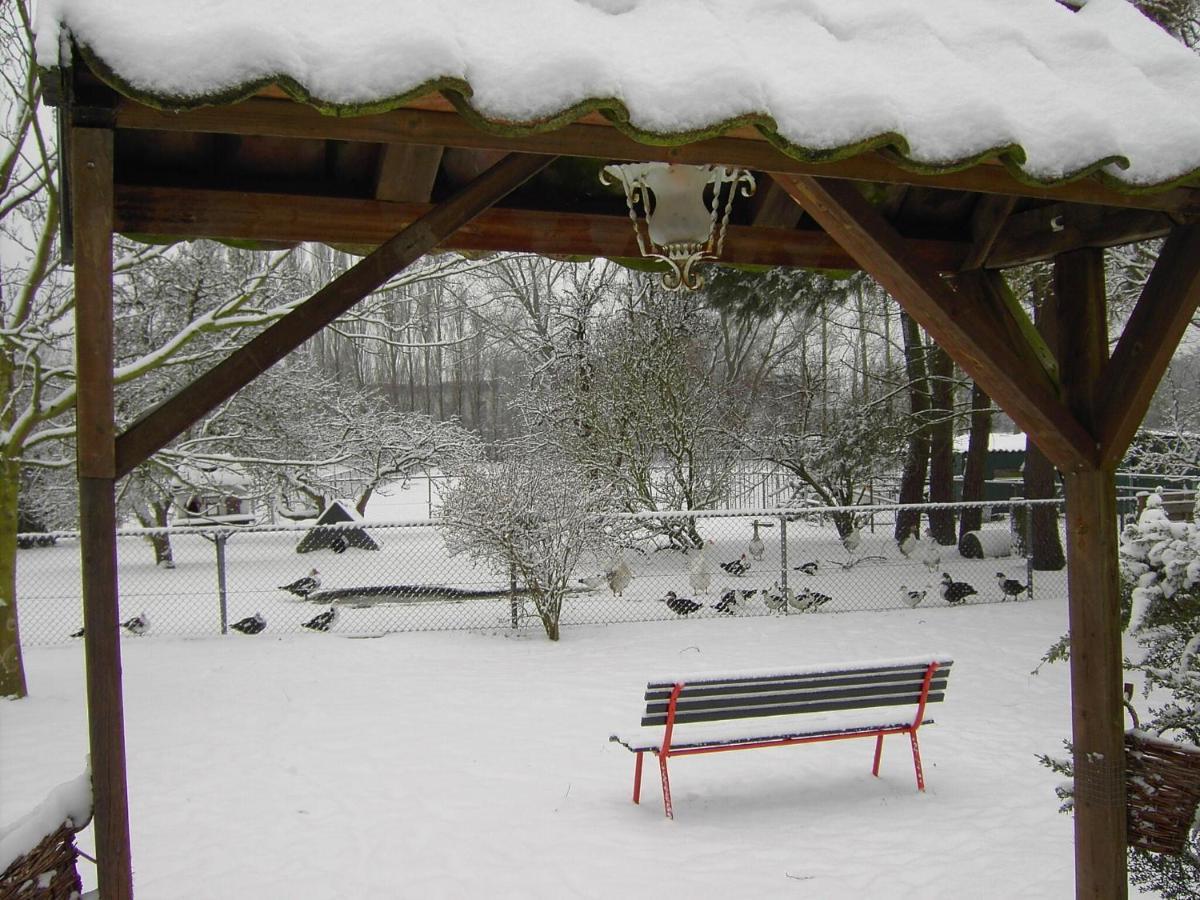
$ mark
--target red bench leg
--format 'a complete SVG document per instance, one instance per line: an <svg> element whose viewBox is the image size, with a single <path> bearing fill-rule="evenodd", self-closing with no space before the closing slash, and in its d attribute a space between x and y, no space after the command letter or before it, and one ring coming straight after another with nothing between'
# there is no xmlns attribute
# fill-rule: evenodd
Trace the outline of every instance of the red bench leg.
<svg viewBox="0 0 1200 900"><path fill-rule="evenodd" d="M923 792L925 788L922 765L920 755L916 730L910 732L916 778L918 789Z"/></svg>
<svg viewBox="0 0 1200 900"><path fill-rule="evenodd" d="M872 773L874 776L878 777L883 743L884 734L880 733L877 736Z"/></svg>
<svg viewBox="0 0 1200 900"><path fill-rule="evenodd" d="M659 760L665 813L667 818L673 819L673 811L670 790L666 756L659 754Z"/></svg>
<svg viewBox="0 0 1200 900"><path fill-rule="evenodd" d="M639 751L636 754L635 775L633 795L633 801L636 805L640 803L640 795L643 761L643 753Z"/></svg>

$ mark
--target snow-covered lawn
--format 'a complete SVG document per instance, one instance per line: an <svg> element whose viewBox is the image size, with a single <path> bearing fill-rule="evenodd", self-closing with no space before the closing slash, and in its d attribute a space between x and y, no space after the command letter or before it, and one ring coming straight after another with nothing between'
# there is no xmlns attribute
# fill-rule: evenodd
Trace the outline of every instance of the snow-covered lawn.
<svg viewBox="0 0 1200 900"><path fill-rule="evenodd" d="M557 646L533 633L409 633L366 639L327 634L184 639L152 636L123 639L133 856L138 898L444 898L777 897L1066 898L1074 895L1071 820L1057 813L1053 774L1037 765L1035 753L1058 750L1069 729L1068 671L1060 664L1030 675L1047 646L1065 630L1065 600L1045 591L1033 602L831 615L659 622L568 628ZM648 675L833 663L947 651L956 659L946 703L932 708L937 722L920 733L929 790L917 793L905 739L887 740L880 780L869 775L873 743L865 740L680 759L671 770L677 819L665 820L653 767L649 767L640 808L629 802L634 756L607 740L610 731L635 721ZM12 821L81 769L87 749L81 648L33 648L26 657L32 698L0 705L0 822ZM82 862L86 883L94 883L94 869Z"/></svg>

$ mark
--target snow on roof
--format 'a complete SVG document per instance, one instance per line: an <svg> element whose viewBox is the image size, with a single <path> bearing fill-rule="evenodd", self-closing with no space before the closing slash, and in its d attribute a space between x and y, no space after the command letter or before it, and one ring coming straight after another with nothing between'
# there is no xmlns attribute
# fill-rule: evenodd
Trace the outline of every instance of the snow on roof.
<svg viewBox="0 0 1200 900"><path fill-rule="evenodd" d="M1026 436L1023 432L1011 433L994 433L989 434L989 450L1005 452L1024 452L1027 448L1027 441ZM960 434L955 437L954 444L955 452L967 452L969 445L969 434Z"/></svg>
<svg viewBox="0 0 1200 900"><path fill-rule="evenodd" d="M376 113L433 90L444 90L475 123L514 132L555 127L596 108L641 141L679 143L752 123L787 154L805 159L837 158L888 145L917 167L937 170L999 155L1029 179L1049 183L1099 168L1127 186L1162 185L1200 172L1200 59L1122 0L1092 0L1076 13L1051 0L702 0L340 0L121 0L41 0L36 18L38 63L57 66L66 36L72 37L98 73L143 102L178 109L241 98L270 83L330 112Z"/></svg>

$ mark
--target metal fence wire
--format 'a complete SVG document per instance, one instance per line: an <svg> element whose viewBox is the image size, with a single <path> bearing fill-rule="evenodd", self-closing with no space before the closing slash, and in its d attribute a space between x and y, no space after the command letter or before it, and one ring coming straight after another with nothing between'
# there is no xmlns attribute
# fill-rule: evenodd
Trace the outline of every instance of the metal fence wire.
<svg viewBox="0 0 1200 900"><path fill-rule="evenodd" d="M898 545L893 536L897 506L709 511L656 514L693 517L705 546L685 553L647 537L615 558L587 560L575 574L561 613L561 625L740 616L822 615L857 610L925 609L1034 599L1044 591L1065 593L1066 572L1034 572L1027 557L1029 508L1044 504L1058 508L1060 501L1016 501L985 506L983 527L957 546L939 546L927 535ZM120 614L130 638L197 637L251 631L267 635L323 630L355 637L405 631L542 628L529 602L506 576L449 551L443 532L432 520L412 522L354 522L331 526L231 526L121 531L118 539ZM16 568L21 641L28 646L70 643L82 627L80 556L76 532L22 539ZM174 566L156 565L150 537L169 536ZM834 527L833 514L850 511L860 525L845 538ZM924 515L936 507L960 512L979 503L910 507ZM628 576L612 577L621 562ZM961 587L945 589L946 578Z"/></svg>

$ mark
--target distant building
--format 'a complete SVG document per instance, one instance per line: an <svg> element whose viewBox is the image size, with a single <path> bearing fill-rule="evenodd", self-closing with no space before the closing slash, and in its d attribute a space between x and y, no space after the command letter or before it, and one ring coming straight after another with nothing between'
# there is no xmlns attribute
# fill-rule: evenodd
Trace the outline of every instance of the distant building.
<svg viewBox="0 0 1200 900"><path fill-rule="evenodd" d="M219 465L185 466L179 472L179 487L174 491L173 520L176 525L230 524L253 524L257 519L252 481L241 467L233 463Z"/></svg>

